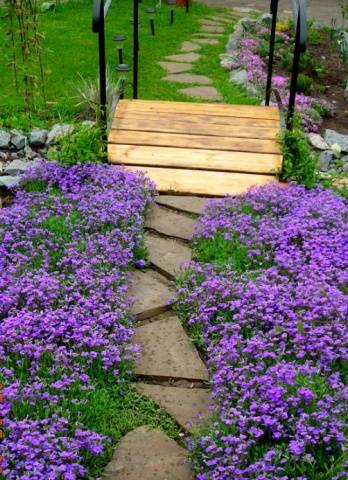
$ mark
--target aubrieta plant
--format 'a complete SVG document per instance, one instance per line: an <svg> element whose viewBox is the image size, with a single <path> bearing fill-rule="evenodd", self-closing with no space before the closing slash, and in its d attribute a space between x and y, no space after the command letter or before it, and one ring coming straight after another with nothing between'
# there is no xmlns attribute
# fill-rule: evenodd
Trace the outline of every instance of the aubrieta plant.
<svg viewBox="0 0 348 480"><path fill-rule="evenodd" d="M201 344L206 350L210 370L214 410L212 424L199 432L193 442L189 442L198 480L340 480L348 478L347 448L348 423L348 207L346 201L332 192L318 187L310 191L301 186L283 187L274 184L256 189L242 196L211 201L200 221L194 240L196 257L179 283L179 300L177 308L190 330L200 333Z"/></svg>
<svg viewBox="0 0 348 480"><path fill-rule="evenodd" d="M138 255L142 250L144 213L153 196L153 186L141 176L122 169L103 165L87 164L67 168L55 164L43 163L40 167L27 173L12 205L0 211L0 305L0 352L1 382L4 386L2 409L4 420L5 438L2 443L3 477L10 480L71 480L87 478L86 460L101 455L108 440L105 436L89 430L81 422L81 411L88 400L88 396L102 380L111 384L124 381L131 368L131 361L136 349L130 345L133 329L127 292L130 266L143 261Z"/></svg>

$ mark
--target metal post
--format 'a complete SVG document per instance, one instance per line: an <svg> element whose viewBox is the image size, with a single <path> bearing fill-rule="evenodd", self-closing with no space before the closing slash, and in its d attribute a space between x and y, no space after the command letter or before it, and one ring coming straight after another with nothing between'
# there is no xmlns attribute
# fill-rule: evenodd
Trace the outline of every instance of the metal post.
<svg viewBox="0 0 348 480"><path fill-rule="evenodd" d="M133 0L133 98L136 99L138 98L138 70L139 38L139 0Z"/></svg>
<svg viewBox="0 0 348 480"><path fill-rule="evenodd" d="M268 71L266 89L266 93L265 106L269 106L271 94L272 84L273 69L274 57L275 42L276 28L277 19L278 5L278 0L271 0L271 9L272 19L271 30L270 43L268 63Z"/></svg>
<svg viewBox="0 0 348 480"><path fill-rule="evenodd" d="M186 13L190 12L189 11L189 0L186 0Z"/></svg>
<svg viewBox="0 0 348 480"><path fill-rule="evenodd" d="M299 71L300 58L301 52L300 34L301 26L301 10L299 7L298 14L298 18L296 28L296 34L294 55L290 88L289 102L288 109L287 121L286 123L287 129L292 129L292 122L294 111L296 98L297 88L297 83Z"/></svg>
<svg viewBox="0 0 348 480"><path fill-rule="evenodd" d="M123 64L123 50L124 49L120 48L118 50L118 56L119 62L117 63L122 64Z"/></svg>
<svg viewBox="0 0 348 480"><path fill-rule="evenodd" d="M174 23L174 12L173 8L170 12L170 24L173 25Z"/></svg>
<svg viewBox="0 0 348 480"><path fill-rule="evenodd" d="M154 19L150 19L151 32L152 36L155 36L155 28Z"/></svg>

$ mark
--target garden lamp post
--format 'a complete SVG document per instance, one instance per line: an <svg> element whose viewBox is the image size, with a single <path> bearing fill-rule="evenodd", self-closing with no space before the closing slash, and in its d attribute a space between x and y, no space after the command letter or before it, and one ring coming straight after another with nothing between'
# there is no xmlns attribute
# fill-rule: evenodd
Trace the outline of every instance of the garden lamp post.
<svg viewBox="0 0 348 480"><path fill-rule="evenodd" d="M138 38L137 45L138 51L140 50L140 46L139 37L136 38ZM135 26L134 25L134 19L131 19L130 21L131 25ZM138 18L138 27L140 26L141 22L140 18L139 20ZM139 0L137 0L137 3L139 3Z"/></svg>
<svg viewBox="0 0 348 480"><path fill-rule="evenodd" d="M127 82L127 77L130 70L130 69L129 65L125 64L120 64L116 66L116 69L118 76L120 87L120 99L124 98L125 87Z"/></svg>
<svg viewBox="0 0 348 480"><path fill-rule="evenodd" d="M187 14L189 11L189 0L185 0L186 12Z"/></svg>
<svg viewBox="0 0 348 480"><path fill-rule="evenodd" d="M176 3L176 0L167 0L167 2L170 7L170 24L173 25L174 23L174 11Z"/></svg>
<svg viewBox="0 0 348 480"><path fill-rule="evenodd" d="M113 37L113 41L116 43L118 52L118 62L119 64L123 64L123 48L126 37L123 35L116 35Z"/></svg>
<svg viewBox="0 0 348 480"><path fill-rule="evenodd" d="M146 9L146 13L149 15L150 21L151 32L152 36L155 36L155 26L154 21L156 10L156 8L152 7L150 7Z"/></svg>

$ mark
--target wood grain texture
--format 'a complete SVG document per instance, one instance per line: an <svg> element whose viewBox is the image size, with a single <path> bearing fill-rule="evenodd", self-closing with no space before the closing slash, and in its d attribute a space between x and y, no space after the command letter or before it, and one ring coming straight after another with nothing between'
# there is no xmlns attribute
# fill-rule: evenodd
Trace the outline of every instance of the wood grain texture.
<svg viewBox="0 0 348 480"><path fill-rule="evenodd" d="M203 122L191 122L186 120L186 118L174 120L163 117L155 119L153 118L141 119L133 117L124 116L116 119L113 126L113 130L130 130L169 133L186 133L210 136L231 136L239 138L244 138L275 139L279 130L279 126L269 127L260 127L246 128L246 126L234 125L232 129L230 125L220 125Z"/></svg>
<svg viewBox="0 0 348 480"><path fill-rule="evenodd" d="M108 151L108 156L111 163L157 167L170 167L205 170L227 171L260 173L277 173L281 166L282 156L278 154L264 154L244 152L224 152L211 150L145 146L121 145L109 144Z"/></svg>
<svg viewBox="0 0 348 480"><path fill-rule="evenodd" d="M233 173L191 170L144 167L131 166L126 168L132 171L136 171L141 172L149 176L156 184L159 192L174 193L190 193L200 195L220 196L229 195L234 195L246 192L250 187L260 185L265 185L275 180L275 177L271 175L263 175L239 173Z"/></svg>

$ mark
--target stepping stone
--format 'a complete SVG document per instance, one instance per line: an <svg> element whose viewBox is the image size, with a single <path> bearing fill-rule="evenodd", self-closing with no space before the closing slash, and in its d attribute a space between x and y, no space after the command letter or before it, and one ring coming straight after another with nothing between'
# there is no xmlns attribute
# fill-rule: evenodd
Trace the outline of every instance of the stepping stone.
<svg viewBox="0 0 348 480"><path fill-rule="evenodd" d="M173 239L155 236L148 233L145 237L145 244L149 252L149 260L161 273L172 280L181 272L181 265L184 263L190 262L192 258L192 252L189 247Z"/></svg>
<svg viewBox="0 0 348 480"><path fill-rule="evenodd" d="M166 60L177 62L188 62L188 63L192 62L196 62L200 57L200 55L194 52L191 52L187 53L172 55L166 57L165 56Z"/></svg>
<svg viewBox="0 0 348 480"><path fill-rule="evenodd" d="M195 39L195 42L202 44L213 45L215 45L219 43L219 41L215 39L211 38L199 38Z"/></svg>
<svg viewBox="0 0 348 480"><path fill-rule="evenodd" d="M210 404L209 391L201 388L185 388L156 385L141 383L137 383L136 388L139 393L155 401L159 406L167 411L177 422L184 430L190 430L194 427L201 426L210 414L209 406Z"/></svg>
<svg viewBox="0 0 348 480"><path fill-rule="evenodd" d="M208 204L209 198L190 196L163 195L156 196L156 203L179 210L190 213L198 214L199 215L203 213L204 207Z"/></svg>
<svg viewBox="0 0 348 480"><path fill-rule="evenodd" d="M231 24L232 22L232 18L219 16L215 16L213 17L209 17L207 20L215 22L220 22L226 24Z"/></svg>
<svg viewBox="0 0 348 480"><path fill-rule="evenodd" d="M105 470L103 477L108 480L194 480L192 469L187 458L187 454L186 450L178 445L175 441L171 439L160 430L151 428L147 426L142 426L130 432L123 437L115 450L112 458Z"/></svg>
<svg viewBox="0 0 348 480"><path fill-rule="evenodd" d="M179 320L174 314L168 315L164 318L139 327L135 331L132 341L135 345L140 345L141 349L141 356L136 362L135 370L136 374L143 376L183 379L194 381L195 380L207 381L209 378L207 369L200 358L196 349L188 337Z"/></svg>
<svg viewBox="0 0 348 480"><path fill-rule="evenodd" d="M201 31L205 33L224 33L225 30L223 26L218 26L202 25L201 27Z"/></svg>
<svg viewBox="0 0 348 480"><path fill-rule="evenodd" d="M195 43L189 41L185 41L182 43L181 50L181 51L186 52L190 52L198 50L202 47L201 46Z"/></svg>
<svg viewBox="0 0 348 480"><path fill-rule="evenodd" d="M195 87L190 87L178 90L182 93L186 95L191 97L204 99L207 100L222 100L222 97L215 87L210 86L202 87L197 86Z"/></svg>
<svg viewBox="0 0 348 480"><path fill-rule="evenodd" d="M162 80L174 82L184 83L197 84L205 85L209 85L213 83L211 79L203 75L180 73L182 74L172 74L165 77Z"/></svg>
<svg viewBox="0 0 348 480"><path fill-rule="evenodd" d="M130 296L134 297L135 302L132 308L132 314L136 316L137 320L143 320L164 312L170 309L169 299L173 298L174 294L173 289L167 279L154 270L149 269L145 271L135 270L132 273L132 281L134 282L129 292Z"/></svg>
<svg viewBox="0 0 348 480"><path fill-rule="evenodd" d="M198 41L196 39L196 37L203 38L209 38L207 39L213 38L217 39L218 38L222 38L223 36L222 34L214 33L199 32L194 34L193 33L194 41Z"/></svg>
<svg viewBox="0 0 348 480"><path fill-rule="evenodd" d="M189 63L166 62L164 62L164 61L162 62L158 62L159 65L163 68L169 73L171 74L180 73L184 72L189 71L193 68L193 65Z"/></svg>
<svg viewBox="0 0 348 480"><path fill-rule="evenodd" d="M193 234L194 228L195 220L185 215L180 214L154 204L146 219L146 227L168 236L189 240Z"/></svg>
<svg viewBox="0 0 348 480"><path fill-rule="evenodd" d="M225 28L223 24L213 21L202 19L204 20L200 20L200 24L203 26L213 27L222 28L224 29Z"/></svg>

